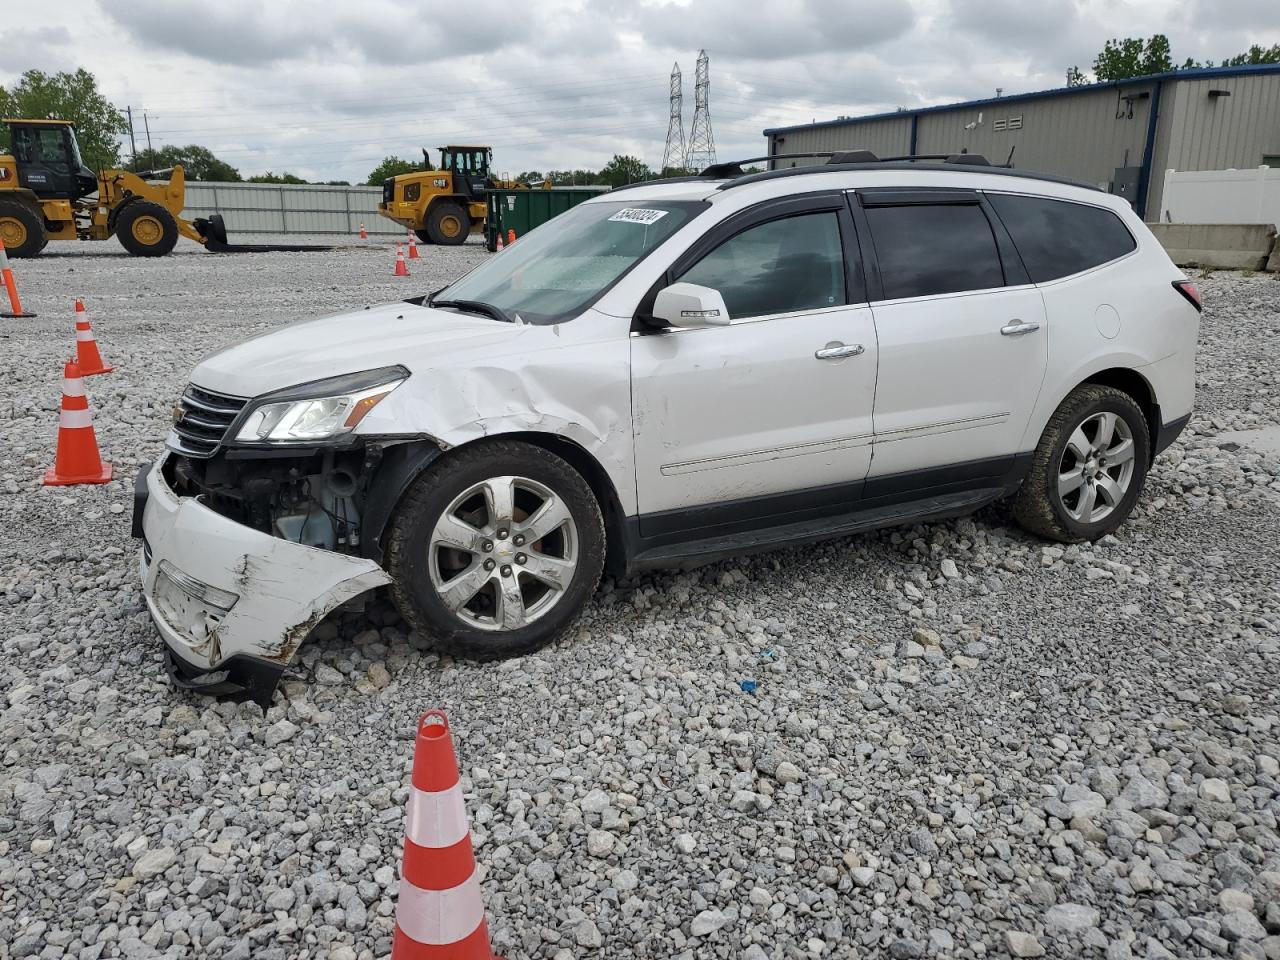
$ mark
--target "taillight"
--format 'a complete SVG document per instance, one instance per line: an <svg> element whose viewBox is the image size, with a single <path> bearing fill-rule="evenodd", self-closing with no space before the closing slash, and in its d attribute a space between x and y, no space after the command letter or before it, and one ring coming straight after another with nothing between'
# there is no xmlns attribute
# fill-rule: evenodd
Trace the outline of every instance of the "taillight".
<svg viewBox="0 0 1280 960"><path fill-rule="evenodd" d="M1174 281L1172 285L1187 301L1193 305L1198 312L1202 311L1202 304L1200 292L1196 284L1189 280L1182 280L1180 281Z"/></svg>

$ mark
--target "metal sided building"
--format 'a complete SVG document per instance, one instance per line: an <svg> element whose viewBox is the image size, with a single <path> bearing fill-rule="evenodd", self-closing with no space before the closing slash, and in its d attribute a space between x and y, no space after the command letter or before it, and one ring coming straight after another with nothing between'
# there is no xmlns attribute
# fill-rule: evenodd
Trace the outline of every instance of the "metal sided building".
<svg viewBox="0 0 1280 960"><path fill-rule="evenodd" d="M1128 197L1139 214L1150 219L1158 215L1164 170L1248 169L1265 164L1280 166L1280 64L1192 69L1109 82L764 130L770 156L813 152L867 149L882 157L968 152L984 155L991 163L1004 163L1012 151L1015 168L1067 176ZM822 159L771 160L770 167L823 163Z"/></svg>

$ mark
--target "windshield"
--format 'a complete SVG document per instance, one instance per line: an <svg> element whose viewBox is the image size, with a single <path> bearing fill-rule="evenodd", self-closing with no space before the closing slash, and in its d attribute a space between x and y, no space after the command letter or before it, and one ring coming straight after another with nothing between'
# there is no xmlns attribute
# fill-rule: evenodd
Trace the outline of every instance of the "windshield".
<svg viewBox="0 0 1280 960"><path fill-rule="evenodd" d="M571 319L708 204L701 201L629 202L584 202L540 226L501 253L433 296L432 302L465 301L486 303L531 324L552 324Z"/></svg>

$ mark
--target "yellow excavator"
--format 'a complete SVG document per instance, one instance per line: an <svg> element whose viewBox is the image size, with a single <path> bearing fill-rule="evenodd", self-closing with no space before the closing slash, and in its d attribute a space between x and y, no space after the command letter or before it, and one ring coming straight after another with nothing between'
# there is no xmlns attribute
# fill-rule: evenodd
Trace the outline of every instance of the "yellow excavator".
<svg viewBox="0 0 1280 960"><path fill-rule="evenodd" d="M228 251L225 226L220 215L190 221L181 217L185 202L185 179L180 164L166 171L131 172L112 168L93 173L82 162L72 122L52 119L3 119L10 132L11 154L0 154L0 236L10 257L36 257L50 240L104 240L116 235L126 250L136 256L164 256L173 249L180 234L215 251ZM167 174L167 183L147 183Z"/></svg>
<svg viewBox="0 0 1280 960"><path fill-rule="evenodd" d="M421 242L445 245L462 244L471 232L483 232L487 212L486 189L527 189L528 185L512 181L495 179L491 176L492 148L488 146L451 145L439 148L441 157L440 169L426 169L386 179L383 183L383 197L378 206L379 214L413 231ZM430 167L431 161L428 151L423 149L424 167ZM538 186L550 188L549 180Z"/></svg>

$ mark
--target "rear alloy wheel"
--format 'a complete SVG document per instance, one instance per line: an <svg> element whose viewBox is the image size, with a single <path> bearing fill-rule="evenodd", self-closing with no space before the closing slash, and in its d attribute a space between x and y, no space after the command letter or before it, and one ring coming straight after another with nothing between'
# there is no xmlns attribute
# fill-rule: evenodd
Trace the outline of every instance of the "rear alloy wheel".
<svg viewBox="0 0 1280 960"><path fill-rule="evenodd" d="M178 229L175 219L167 209L153 201L133 200L121 210L115 221L115 231L125 249L134 256L156 257L166 255L172 251L178 239Z"/></svg>
<svg viewBox="0 0 1280 960"><path fill-rule="evenodd" d="M429 213L426 228L431 242L441 245L459 245L465 241L470 231L470 219L462 207L452 202L441 202L433 205Z"/></svg>
<svg viewBox="0 0 1280 960"><path fill-rule="evenodd" d="M1055 411L1034 454L1031 468L1014 502L1015 517L1025 529L1062 542L1094 541L1117 528L1130 514L1143 486L1150 458L1150 442L1146 418L1130 395L1111 387L1088 384L1076 389Z"/></svg>
<svg viewBox="0 0 1280 960"><path fill-rule="evenodd" d="M433 637L441 651L482 661L531 651L555 639L576 617L599 581L604 558L604 533L600 509L588 484L569 464L540 447L496 440L451 454L421 476L404 500L389 533L387 559L393 580L392 593L407 622Z"/></svg>
<svg viewBox="0 0 1280 960"><path fill-rule="evenodd" d="M3 240L7 255L16 258L35 257L47 243L47 236L42 217L28 204L12 200L0 200L0 240Z"/></svg>

